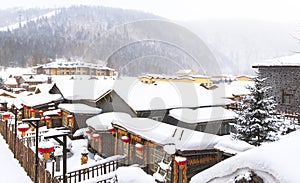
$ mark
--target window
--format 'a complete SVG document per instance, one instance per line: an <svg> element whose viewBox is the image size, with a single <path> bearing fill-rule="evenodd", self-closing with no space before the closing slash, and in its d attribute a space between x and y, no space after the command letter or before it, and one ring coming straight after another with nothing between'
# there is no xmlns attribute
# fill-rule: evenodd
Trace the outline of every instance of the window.
<svg viewBox="0 0 300 183"><path fill-rule="evenodd" d="M161 116L153 116L152 119L158 121L162 121L163 119L163 117Z"/></svg>
<svg viewBox="0 0 300 183"><path fill-rule="evenodd" d="M291 89L282 89L281 92L281 103L285 105L289 105L294 106L295 104L295 90Z"/></svg>

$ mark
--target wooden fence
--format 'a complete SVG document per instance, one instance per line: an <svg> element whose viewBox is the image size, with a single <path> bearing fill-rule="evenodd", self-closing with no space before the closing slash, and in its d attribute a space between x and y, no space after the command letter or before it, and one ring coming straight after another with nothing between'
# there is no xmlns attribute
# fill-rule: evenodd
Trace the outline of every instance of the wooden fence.
<svg viewBox="0 0 300 183"><path fill-rule="evenodd" d="M81 169L77 169L69 171L68 171L67 175L68 179L68 183L74 183L81 182L87 180L93 179L97 177L102 176L101 178L96 178L103 181L100 182L105 182L113 177L110 176L114 175L113 173L116 169L122 165L124 165L124 162L126 157L123 155L115 155L117 156L113 156L106 159L101 160L93 165L83 165ZM61 181L63 177L64 176L61 175L54 177ZM107 175L105 176L102 175Z"/></svg>
<svg viewBox="0 0 300 183"><path fill-rule="evenodd" d="M14 154L14 156L25 170L30 178L34 181L35 175L35 153L32 147L35 137L29 137L21 139L17 136L15 136L14 131L15 125L6 125L6 123L0 120L0 132L6 141L9 147ZM98 164L93 166L87 167L83 167L83 169L72 171L67 172L67 182L71 183L75 183L81 181L87 180L101 175L108 174L116 170L120 165L120 164L125 157L117 158L116 159L108 160L106 162ZM38 183L62 183L62 175L60 176L52 177L51 173L46 169L45 161L39 159L38 164ZM16 148L14 152L14 144ZM13 142L16 141L16 144Z"/></svg>

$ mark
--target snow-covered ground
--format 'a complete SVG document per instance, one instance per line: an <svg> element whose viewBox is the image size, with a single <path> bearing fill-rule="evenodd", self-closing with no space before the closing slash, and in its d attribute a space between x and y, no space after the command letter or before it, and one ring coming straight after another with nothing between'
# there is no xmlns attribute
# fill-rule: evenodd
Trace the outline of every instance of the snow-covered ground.
<svg viewBox="0 0 300 183"><path fill-rule="evenodd" d="M1 151L0 160L1 163L0 168L0 177L2 177L0 182L15 183L33 183L33 181L28 177L26 172L25 171L21 166L17 160L15 159L13 154L8 147L8 146L2 136L1 134L0 137L0 147Z"/></svg>
<svg viewBox="0 0 300 183"><path fill-rule="evenodd" d="M234 180L240 177L249 178L248 174L252 171L262 178L264 182L296 183L298 183L300 179L300 176L298 168L300 163L299 153L300 149L299 142L300 144L300 131L296 131L281 137L280 140L276 142L266 143L260 146L239 154L231 158L227 159L204 171L196 175L191 179L191 183L212 182L234 182Z"/></svg>

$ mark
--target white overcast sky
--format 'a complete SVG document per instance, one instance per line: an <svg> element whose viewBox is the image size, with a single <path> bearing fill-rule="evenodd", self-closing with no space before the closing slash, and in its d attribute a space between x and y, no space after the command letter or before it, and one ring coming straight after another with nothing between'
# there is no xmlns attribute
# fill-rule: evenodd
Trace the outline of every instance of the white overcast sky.
<svg viewBox="0 0 300 183"><path fill-rule="evenodd" d="M289 21L296 21L300 22L300 0L10 0L4 1L2 0L0 8L21 7L29 8L32 7L57 7L75 5L83 4L86 5L94 5L114 7L129 9L134 9L156 14L174 20L188 20L211 19L257 19L269 21L278 21L282 22Z"/></svg>

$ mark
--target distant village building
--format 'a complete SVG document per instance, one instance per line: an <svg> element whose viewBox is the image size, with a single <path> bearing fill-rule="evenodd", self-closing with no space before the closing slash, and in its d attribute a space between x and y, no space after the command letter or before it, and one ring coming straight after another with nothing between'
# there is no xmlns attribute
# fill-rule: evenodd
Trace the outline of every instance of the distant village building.
<svg viewBox="0 0 300 183"><path fill-rule="evenodd" d="M213 83L210 77L202 75L195 75L193 71L189 70L180 70L173 76L169 76L158 74L147 74L139 77L139 80L144 83L147 84L152 84L159 81L162 82L189 82L198 83L206 87L211 87Z"/></svg>
<svg viewBox="0 0 300 183"><path fill-rule="evenodd" d="M37 74L58 75L85 75L104 76L114 76L115 74L115 70L111 68L106 67L99 64L89 63L76 60L68 61L65 59L57 59L53 62L51 62L43 65L39 65L33 68L34 70Z"/></svg>
<svg viewBox="0 0 300 183"><path fill-rule="evenodd" d="M300 54L293 54L295 55L288 56L267 60L263 63L258 64L251 67L258 69L259 75L263 78L267 78L264 83L265 86L273 87L268 92L268 96L274 96L274 98L278 104L278 109L282 111L295 112L299 112L300 104Z"/></svg>

